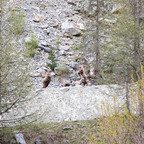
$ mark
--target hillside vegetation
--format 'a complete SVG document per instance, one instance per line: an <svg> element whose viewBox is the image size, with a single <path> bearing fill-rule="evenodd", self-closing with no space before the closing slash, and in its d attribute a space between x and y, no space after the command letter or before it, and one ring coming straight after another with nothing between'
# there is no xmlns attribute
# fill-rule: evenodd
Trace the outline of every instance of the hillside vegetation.
<svg viewBox="0 0 144 144"><path fill-rule="evenodd" d="M84 144L144 144L144 66L144 1L142 0L45 0L0 0L0 144L26 143L45 144L65 143ZM50 78L46 88L42 88L44 77L46 80L46 73ZM22 134L24 137L22 141L17 138L17 134ZM48 74L49 67L51 69Z"/></svg>

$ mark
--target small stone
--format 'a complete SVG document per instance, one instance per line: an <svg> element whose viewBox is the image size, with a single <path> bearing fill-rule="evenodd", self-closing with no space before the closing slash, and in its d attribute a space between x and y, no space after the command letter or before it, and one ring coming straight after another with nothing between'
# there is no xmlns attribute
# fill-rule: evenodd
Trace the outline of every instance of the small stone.
<svg viewBox="0 0 144 144"><path fill-rule="evenodd" d="M60 91L66 92L70 90L68 87L64 87L60 88L62 90Z"/></svg>
<svg viewBox="0 0 144 144"><path fill-rule="evenodd" d="M54 140L50 137L49 139L48 137L47 144L54 144Z"/></svg>
<svg viewBox="0 0 144 144"><path fill-rule="evenodd" d="M42 144L42 142L40 138L38 138L35 140L35 144Z"/></svg>
<svg viewBox="0 0 144 144"><path fill-rule="evenodd" d="M73 59L74 60L76 61L80 58L78 56L74 56Z"/></svg>
<svg viewBox="0 0 144 144"><path fill-rule="evenodd" d="M52 71L50 75L53 76L57 75Z"/></svg>
<svg viewBox="0 0 144 144"><path fill-rule="evenodd" d="M80 85L80 81L75 81L75 85Z"/></svg>
<svg viewBox="0 0 144 144"><path fill-rule="evenodd" d="M104 19L104 22L111 24L115 24L116 22L116 20L108 19Z"/></svg>
<svg viewBox="0 0 144 144"><path fill-rule="evenodd" d="M50 30L48 29L43 31L45 32L44 33L47 35L51 34L50 33Z"/></svg>
<svg viewBox="0 0 144 144"><path fill-rule="evenodd" d="M31 87L33 85L31 83L27 83L27 87Z"/></svg>
<svg viewBox="0 0 144 144"><path fill-rule="evenodd" d="M47 47L41 46L38 47L42 50L44 50L44 52L50 53L51 50L52 49Z"/></svg>
<svg viewBox="0 0 144 144"><path fill-rule="evenodd" d="M59 54L65 56L66 54L67 53L63 50L61 50L60 49Z"/></svg>
<svg viewBox="0 0 144 144"><path fill-rule="evenodd" d="M62 130L73 130L73 126L66 126L62 128L64 129Z"/></svg>
<svg viewBox="0 0 144 144"><path fill-rule="evenodd" d="M47 47L48 45L46 41L42 41L41 40L40 45Z"/></svg>
<svg viewBox="0 0 144 144"><path fill-rule="evenodd" d="M42 67L41 68L41 69L46 71L48 69L46 68L48 67L44 66Z"/></svg>
<svg viewBox="0 0 144 144"><path fill-rule="evenodd" d="M86 30L83 24L81 23L76 24L78 25L79 29L84 31L85 30Z"/></svg>
<svg viewBox="0 0 144 144"><path fill-rule="evenodd" d="M70 43L66 42L65 45L70 45Z"/></svg>
<svg viewBox="0 0 144 144"><path fill-rule="evenodd" d="M77 69L78 65L78 63L77 62L73 62L72 61L71 66L73 69Z"/></svg>
<svg viewBox="0 0 144 144"><path fill-rule="evenodd" d="M69 66L70 64L70 62L69 61L64 62L67 63L65 64Z"/></svg>
<svg viewBox="0 0 144 144"><path fill-rule="evenodd" d="M69 35L70 34L65 33L63 37L66 38L73 39L73 36Z"/></svg>
<svg viewBox="0 0 144 144"><path fill-rule="evenodd" d="M53 28L58 28L58 24L54 24L56 25L52 25Z"/></svg>
<svg viewBox="0 0 144 144"><path fill-rule="evenodd" d="M77 5L72 1L70 0L68 2L68 4L75 6Z"/></svg>
<svg viewBox="0 0 144 144"><path fill-rule="evenodd" d="M10 144L17 144L16 140L12 139L10 142Z"/></svg>
<svg viewBox="0 0 144 144"><path fill-rule="evenodd" d="M59 21L56 19L52 21L51 27L56 28L60 27L59 26Z"/></svg>
<svg viewBox="0 0 144 144"><path fill-rule="evenodd" d="M67 54L71 56L72 54L73 56L73 52L68 52Z"/></svg>
<svg viewBox="0 0 144 144"><path fill-rule="evenodd" d="M36 72L36 73L33 74L34 77L41 77L41 74Z"/></svg>
<svg viewBox="0 0 144 144"><path fill-rule="evenodd" d="M46 24L46 25L41 26L42 29L46 29L50 26Z"/></svg>
<svg viewBox="0 0 144 144"><path fill-rule="evenodd" d="M48 58L49 56L49 54L47 52L45 55L45 58Z"/></svg>
<svg viewBox="0 0 144 144"><path fill-rule="evenodd" d="M16 133L15 136L16 139L18 144L26 144L26 142L22 133Z"/></svg>
<svg viewBox="0 0 144 144"><path fill-rule="evenodd" d="M44 20L44 16L37 15L37 17L34 13L35 17L33 20L35 22L40 22Z"/></svg>
<svg viewBox="0 0 144 144"><path fill-rule="evenodd" d="M38 92L42 91L42 89L37 89L34 91Z"/></svg>
<svg viewBox="0 0 144 144"><path fill-rule="evenodd" d="M62 50L68 51L70 48L70 46L60 46L59 49Z"/></svg>
<svg viewBox="0 0 144 144"><path fill-rule="evenodd" d="M75 12L74 10L72 14L74 14L72 15L79 14L79 12L75 10Z"/></svg>

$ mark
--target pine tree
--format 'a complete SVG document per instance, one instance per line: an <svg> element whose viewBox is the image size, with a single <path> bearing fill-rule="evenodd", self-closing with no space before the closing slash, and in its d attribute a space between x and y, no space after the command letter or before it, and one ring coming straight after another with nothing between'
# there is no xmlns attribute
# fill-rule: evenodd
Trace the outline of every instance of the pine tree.
<svg viewBox="0 0 144 144"><path fill-rule="evenodd" d="M55 54L54 54L53 50L51 50L48 58L51 62L52 63L47 63L47 66L51 68L51 70L55 71L54 70L56 66L57 66Z"/></svg>

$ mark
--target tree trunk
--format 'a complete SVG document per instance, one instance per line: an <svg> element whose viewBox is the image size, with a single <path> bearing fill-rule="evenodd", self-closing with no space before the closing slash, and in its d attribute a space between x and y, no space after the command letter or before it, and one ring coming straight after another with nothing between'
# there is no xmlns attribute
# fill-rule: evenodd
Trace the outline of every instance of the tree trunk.
<svg viewBox="0 0 144 144"><path fill-rule="evenodd" d="M137 7L136 5L137 9L137 45L136 50L137 48L136 52L137 56L137 70L139 78L141 78L140 65L140 36L139 35L140 31L140 27L139 23L140 15L139 2L139 0L137 0Z"/></svg>
<svg viewBox="0 0 144 144"><path fill-rule="evenodd" d="M99 8L99 0L97 0L97 10L96 19L97 25L96 38L96 49L95 53L96 57L96 71L99 72L99 11L100 13Z"/></svg>
<svg viewBox="0 0 144 144"><path fill-rule="evenodd" d="M130 114L130 108L129 99L128 86L128 78L127 67L127 63L125 66L125 75L126 89L126 106Z"/></svg>
<svg viewBox="0 0 144 144"><path fill-rule="evenodd" d="M1 37L1 33L2 19L2 1L0 1L0 114L1 112L1 103L2 99L1 90L2 86L1 85L1 44L2 46L1 41L2 43Z"/></svg>

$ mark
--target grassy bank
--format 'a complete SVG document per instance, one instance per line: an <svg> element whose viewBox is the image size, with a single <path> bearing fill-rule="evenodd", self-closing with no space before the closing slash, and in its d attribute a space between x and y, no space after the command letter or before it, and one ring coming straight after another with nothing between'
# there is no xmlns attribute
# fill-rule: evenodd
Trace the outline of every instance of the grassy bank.
<svg viewBox="0 0 144 144"><path fill-rule="evenodd" d="M32 124L26 125L10 128L5 128L1 129L0 134L1 139L0 140L1 144L5 144L10 142L13 139L14 135L14 131L20 131L24 136L25 140L27 143L28 144L34 144L35 140L38 138L40 138L43 142L43 144L45 144L49 141L53 142L55 144L65 144L63 143L70 144L81 144L85 143L84 144L88 143L86 137L84 136L88 135L89 132L88 131L89 128L93 128L96 125L97 121L98 120L88 120L86 121L67 122L56 123L52 123L36 124Z"/></svg>

